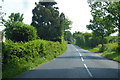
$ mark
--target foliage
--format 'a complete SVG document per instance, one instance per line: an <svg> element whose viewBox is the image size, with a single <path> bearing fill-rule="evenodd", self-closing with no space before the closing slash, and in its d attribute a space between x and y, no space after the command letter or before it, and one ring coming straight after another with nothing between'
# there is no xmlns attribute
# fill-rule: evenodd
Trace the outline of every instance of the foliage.
<svg viewBox="0 0 120 80"><path fill-rule="evenodd" d="M72 42L73 36L72 38L72 33L69 31L65 31L64 36L64 40Z"/></svg>
<svg viewBox="0 0 120 80"><path fill-rule="evenodd" d="M55 41L61 41L59 42L63 41L64 35L64 19L65 17L63 13L62 13L59 15L58 7L53 7L54 4L57 4L55 2L51 3L53 2L42 3L44 2L40 2L37 4L36 2L36 6L32 11L33 14L31 26L32 24L35 28L36 26L37 32L37 34L41 39Z"/></svg>
<svg viewBox="0 0 120 80"><path fill-rule="evenodd" d="M72 37L76 39L76 43L78 46L85 47L95 47L99 44L100 38L96 37L91 33L86 33L88 32L84 33L80 32L76 32L72 35L74 36Z"/></svg>
<svg viewBox="0 0 120 80"><path fill-rule="evenodd" d="M35 67L36 66L40 65L42 63L52 59L62 54L66 49L66 42L63 42L61 45L59 42L55 42L42 40L37 39L39 40L35 40L23 43L24 42L18 43L19 42L14 43L14 42L10 40L6 40L5 44L4 42L3 45L2 56L3 60L2 58L3 64L3 78L7 78L14 77L19 74L27 70L29 70ZM9 69L8 67L9 65Z"/></svg>
<svg viewBox="0 0 120 80"><path fill-rule="evenodd" d="M69 30L71 29L70 25L72 24L72 20L71 22L68 18L65 18L64 25L64 40L68 41L73 42L73 39L72 34Z"/></svg>
<svg viewBox="0 0 120 80"><path fill-rule="evenodd" d="M102 56L106 56L106 57L120 61L120 56L118 52L117 53L118 44L116 43L110 43L105 45L104 53L102 53Z"/></svg>
<svg viewBox="0 0 120 80"><path fill-rule="evenodd" d="M65 32L66 30L70 30L71 29L70 25L72 24L72 20L71 22L68 18L65 18L64 26L65 24L64 28Z"/></svg>
<svg viewBox="0 0 120 80"><path fill-rule="evenodd" d="M106 43L105 41L106 45L108 43L114 43L118 42L118 37L116 36L107 36L109 37L105 37Z"/></svg>
<svg viewBox="0 0 120 80"><path fill-rule="evenodd" d="M7 27L11 25L11 23L16 22L22 22L24 18L23 19L23 14L20 15L20 13L11 13L11 15L10 15L8 20L7 21L4 19L2 19L2 23L3 23L5 27Z"/></svg>
<svg viewBox="0 0 120 80"><path fill-rule="evenodd" d="M105 2L105 1L100 2L92 1L92 2L88 0L89 6L90 6L92 10L91 11L92 17L93 15L93 20L89 21L93 24L90 24L86 27L91 30L95 33L95 34L100 35L103 37L107 36L108 35L117 31L118 31L118 46L119 44L118 50L120 53L120 23L119 25L120 21L120 14L119 16L120 10L119 11L120 7L120 1L116 2L112 1L109 1L109 0ZM103 39L102 41L102 47L103 45Z"/></svg>
<svg viewBox="0 0 120 80"><path fill-rule="evenodd" d="M111 6L106 4L108 3L104 2L94 2L92 5L91 2L89 6L91 7L91 13L93 17L93 20L90 20L90 23L92 23L86 26L89 30L92 30L94 35L103 37L101 39L102 45L102 49L103 47L103 40L105 36L109 36L110 34L115 32L114 28L112 24L112 21L108 20L111 18L109 17L111 16L107 15L107 10L104 8Z"/></svg>
<svg viewBox="0 0 120 80"><path fill-rule="evenodd" d="M17 42L24 41L22 42L33 40L37 38L37 34L35 33L37 33L36 29L32 26L25 24L21 22L12 22L10 25L5 28L5 35L6 39L10 39L15 42Z"/></svg>
<svg viewBox="0 0 120 80"><path fill-rule="evenodd" d="M88 32L84 33L80 32L76 32L73 34L73 38L77 39L76 40L76 44L81 47L86 48L94 48L98 46L100 45L98 44L102 44L101 41L101 37L97 37L93 35L95 34L91 33L86 33ZM103 43L105 44L112 43L116 43L118 39L117 36L107 36L109 37L104 37L103 41L104 39ZM101 48L102 50L102 47Z"/></svg>
<svg viewBox="0 0 120 80"><path fill-rule="evenodd" d="M23 42L36 39L37 35L36 33L37 33L36 29L32 26L25 24L21 21L23 21L23 13L21 16L20 13L11 13L11 15L10 15L8 20L7 21L3 19L4 20L2 20L5 27L6 27L4 31L5 31L5 35L6 39L10 39L15 42L18 42L23 41Z"/></svg>
<svg viewBox="0 0 120 80"><path fill-rule="evenodd" d="M105 8L108 12L110 17L110 21L111 21L115 31L117 30L118 32L118 47L119 45L118 50L119 54L120 52L120 1L117 2L109 3L111 5L107 8Z"/></svg>

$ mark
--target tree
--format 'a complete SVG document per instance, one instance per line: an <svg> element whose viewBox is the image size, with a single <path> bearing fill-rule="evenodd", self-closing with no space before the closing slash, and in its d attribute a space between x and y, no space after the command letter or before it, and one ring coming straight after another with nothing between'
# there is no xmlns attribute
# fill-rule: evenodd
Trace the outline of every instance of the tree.
<svg viewBox="0 0 120 80"><path fill-rule="evenodd" d="M58 7L54 7L52 6L56 4L56 2L40 2L37 4L36 2L36 6L32 11L33 14L31 26L32 24L37 30L37 35L42 39L56 41L61 41L64 37L64 32L63 34L64 30L64 24L63 26L64 22L64 15L62 12L60 16L59 14Z"/></svg>
<svg viewBox="0 0 120 80"><path fill-rule="evenodd" d="M108 12L110 20L111 21L115 31L118 31L118 51L120 54L120 1L116 2L114 2L110 3L110 2L107 4L111 5L107 8L105 8Z"/></svg>
<svg viewBox="0 0 120 80"><path fill-rule="evenodd" d="M72 20L71 22L68 18L65 18L65 24L64 22L65 28L64 26L64 31L69 30L71 29L70 25L72 24Z"/></svg>
<svg viewBox="0 0 120 80"><path fill-rule="evenodd" d="M21 16L20 13L11 13L11 15L10 15L8 20L7 21L3 19L2 22L3 20L2 24L3 23L5 27L6 27L4 31L5 31L5 35L6 39L9 39L15 42L18 42L23 41L23 42L36 39L37 35L36 33L37 33L36 29L32 26L25 24L21 21L23 21L23 13Z"/></svg>
<svg viewBox="0 0 120 80"><path fill-rule="evenodd" d="M104 37L109 35L114 32L115 32L113 29L112 25L109 20L109 15L106 14L107 10L106 12L105 8L110 6L108 5L104 2L96 2L92 4L90 3L89 7L90 5L91 9L91 13L93 17L93 20L90 20L90 23L92 23L86 26L89 30L92 30L94 35L99 36L101 36L102 40L101 39L102 45L102 50L103 48L103 41Z"/></svg>
<svg viewBox="0 0 120 80"><path fill-rule="evenodd" d="M76 30L74 34L73 32L73 38L75 38L76 39L79 34L81 34L83 33L78 31L77 33Z"/></svg>
<svg viewBox="0 0 120 80"><path fill-rule="evenodd" d="M66 35L65 33L64 38L66 41L71 41L72 43L73 36L72 38L72 33L69 31L65 31Z"/></svg>
<svg viewBox="0 0 120 80"><path fill-rule="evenodd" d="M2 25L3 23L5 27L7 27L11 25L11 23L16 22L22 22L24 18L23 19L23 14L20 15L20 13L11 13L11 15L10 15L8 20L7 21L4 19L2 19Z"/></svg>
<svg viewBox="0 0 120 80"><path fill-rule="evenodd" d="M71 22L68 18L65 18L64 25L64 39L68 41L71 41L72 43L72 34L69 30L71 29L70 25L72 24L72 20Z"/></svg>

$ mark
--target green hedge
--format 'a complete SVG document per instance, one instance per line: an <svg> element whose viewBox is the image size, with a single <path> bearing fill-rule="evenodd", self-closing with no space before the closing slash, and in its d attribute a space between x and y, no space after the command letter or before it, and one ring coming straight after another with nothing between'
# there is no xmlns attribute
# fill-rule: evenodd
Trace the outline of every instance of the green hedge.
<svg viewBox="0 0 120 80"><path fill-rule="evenodd" d="M10 25L5 28L5 35L7 39L10 39L15 42L20 42L21 41L26 42L31 40L35 40L37 37L37 31L33 26L25 24L21 22L12 22Z"/></svg>
<svg viewBox="0 0 120 80"><path fill-rule="evenodd" d="M23 72L31 69L39 65L44 62L48 61L60 55L65 51L67 47L66 48L66 44L68 43L64 42L60 44L59 42L55 42L42 40L38 40L30 41L25 43L21 42L22 43L16 43L18 42L14 43L13 41L8 40L4 43L3 44L3 52L2 54L3 58L2 62L3 60L3 78L9 78L14 77L19 74Z"/></svg>

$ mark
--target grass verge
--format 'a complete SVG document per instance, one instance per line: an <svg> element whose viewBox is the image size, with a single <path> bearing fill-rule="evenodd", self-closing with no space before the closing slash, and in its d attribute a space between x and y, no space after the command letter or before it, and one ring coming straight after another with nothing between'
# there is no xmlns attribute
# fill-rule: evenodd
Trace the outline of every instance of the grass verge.
<svg viewBox="0 0 120 80"><path fill-rule="evenodd" d="M101 52L101 46L103 45L99 44L97 47L93 48L89 48L83 47L80 46L80 47L89 51L97 53L102 53L100 55L104 57L118 61L120 61L120 53L117 52L118 44L116 43L107 43L109 44L104 44L104 50L105 51Z"/></svg>

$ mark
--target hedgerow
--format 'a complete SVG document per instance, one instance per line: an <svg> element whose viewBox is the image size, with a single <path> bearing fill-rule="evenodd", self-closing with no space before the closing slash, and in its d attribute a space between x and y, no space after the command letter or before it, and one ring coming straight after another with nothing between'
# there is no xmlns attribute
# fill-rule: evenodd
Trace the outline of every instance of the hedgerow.
<svg viewBox="0 0 120 80"><path fill-rule="evenodd" d="M40 65L42 63L52 59L62 54L66 49L66 42L61 43L57 42L48 41L37 39L39 40L35 40L23 43L24 42L17 43L19 42L14 43L14 42L10 40L6 40L6 42L2 45L3 47L2 52L3 70L3 78L9 78L14 77L19 74L23 72L31 69L35 67L36 66Z"/></svg>

